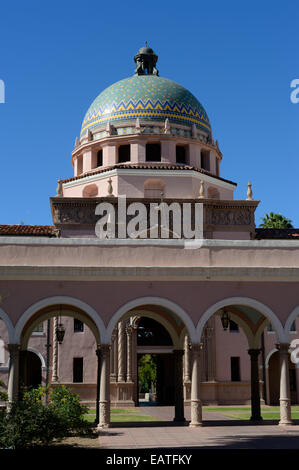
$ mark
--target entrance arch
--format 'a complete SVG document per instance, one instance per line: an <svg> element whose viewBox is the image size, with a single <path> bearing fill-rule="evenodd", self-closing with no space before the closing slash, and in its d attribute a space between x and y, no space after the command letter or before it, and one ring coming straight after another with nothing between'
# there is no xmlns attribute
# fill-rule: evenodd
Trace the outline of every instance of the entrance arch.
<svg viewBox="0 0 299 470"><path fill-rule="evenodd" d="M204 326L208 319L219 310L225 307L232 305L242 305L251 307L267 318L271 323L277 334L278 340L281 344L287 342L287 337L284 329L279 319L269 307L255 299L244 297L229 297L231 298L226 298L214 304L207 309L202 316L199 321L196 328L197 336L199 343L201 337Z"/></svg>
<svg viewBox="0 0 299 470"><path fill-rule="evenodd" d="M35 326L40 322L48 318L49 318L49 309L58 309L61 304L66 307L63 313L64 316L74 316L74 311L78 317L78 319L82 319L90 328L93 332L99 345L102 343L105 336L105 326L100 316L91 306L80 300L72 297L62 296L56 296L43 299L30 306L22 315L18 321L15 328L15 334L14 343L20 344L28 339ZM23 338L23 334L26 329L26 339ZM45 314L41 313L45 310ZM54 312L51 316L55 316Z"/></svg>
<svg viewBox="0 0 299 470"><path fill-rule="evenodd" d="M177 304L167 299L159 297L152 297L143 297L137 298L128 302L120 307L115 313L110 320L106 332L105 343L109 344L111 340L112 333L115 327L118 322L125 314L134 309L146 305L154 305L164 307L176 314L185 325L189 335L191 342L196 342L197 338L195 325L188 314Z"/></svg>

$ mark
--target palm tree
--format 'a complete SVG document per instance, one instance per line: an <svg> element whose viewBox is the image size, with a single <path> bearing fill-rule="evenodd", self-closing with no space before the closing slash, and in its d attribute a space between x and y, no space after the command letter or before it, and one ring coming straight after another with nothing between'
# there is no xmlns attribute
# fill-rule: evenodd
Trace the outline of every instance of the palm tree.
<svg viewBox="0 0 299 470"><path fill-rule="evenodd" d="M270 212L269 214L265 214L265 216L261 218L262 222L259 226L261 228L265 228L267 229L272 228L285 229L289 229L294 228L291 222L291 220L278 213L276 213Z"/></svg>

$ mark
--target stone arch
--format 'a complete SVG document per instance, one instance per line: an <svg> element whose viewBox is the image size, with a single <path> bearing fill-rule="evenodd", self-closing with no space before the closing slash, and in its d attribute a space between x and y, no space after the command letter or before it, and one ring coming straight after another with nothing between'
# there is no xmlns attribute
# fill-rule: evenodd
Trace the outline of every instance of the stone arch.
<svg viewBox="0 0 299 470"><path fill-rule="evenodd" d="M197 342L196 330L194 324L189 316L179 305L168 299L163 298L159 297L152 297L143 297L137 298L126 303L121 306L114 314L110 320L106 332L105 343L110 344L113 330L120 319L127 313L131 310L140 306L149 305L158 305L166 308L170 310L180 318L180 319L185 325L191 341L193 343Z"/></svg>
<svg viewBox="0 0 299 470"><path fill-rule="evenodd" d="M42 311L52 307L57 308L60 304L65 307L61 312L62 316L74 316L85 323L86 323L94 334L98 343L102 343L105 336L105 326L100 316L91 306L80 300L72 297L64 296L55 296L51 297L45 298L31 305L22 315L18 321L15 328L15 336L14 343L19 344L28 342L31 333L37 324L55 315L54 313L50 315L48 310L44 314ZM34 317L38 312L42 312L41 314L34 319ZM69 311L65 309L69 307ZM30 319L31 321L29 326Z"/></svg>
<svg viewBox="0 0 299 470"><path fill-rule="evenodd" d="M46 369L46 365L45 360L43 356L40 351L37 350L33 348L27 348L27 351L29 351L37 355L39 358L41 362L42 371Z"/></svg>
<svg viewBox="0 0 299 470"><path fill-rule="evenodd" d="M268 318L268 319L272 324L276 332L278 337L278 341L282 343L286 342L286 337L285 332L281 323L279 319L269 307L255 299L244 297L229 297L231 298L226 298L214 304L207 309L202 316L199 321L196 328L197 334L198 342L200 342L201 335L205 324L209 318L213 315L220 309L227 306L232 305L244 305L249 306L255 309Z"/></svg>
<svg viewBox="0 0 299 470"><path fill-rule="evenodd" d="M290 331L292 323L295 321L297 316L299 316L299 306L296 306L292 311L288 317L285 324L284 330L286 338L286 342L289 343L290 341Z"/></svg>
<svg viewBox="0 0 299 470"><path fill-rule="evenodd" d="M8 332L9 342L9 343L13 344L14 343L15 335L15 329L12 322L10 318L2 308L0 308L0 317L4 322Z"/></svg>
<svg viewBox="0 0 299 470"><path fill-rule="evenodd" d="M172 340L174 349L179 348L180 344L180 338L179 336L169 321L165 318L157 313L149 311L145 309L142 309L138 311L138 315L140 315L140 319L139 320L143 317L151 318L152 319L158 322L166 329L170 336ZM129 311L128 313L128 317L130 315Z"/></svg>
<svg viewBox="0 0 299 470"><path fill-rule="evenodd" d="M267 355L265 359L265 367L268 368L269 366L269 362L271 357L274 353L278 351L278 349L277 348L273 348Z"/></svg>

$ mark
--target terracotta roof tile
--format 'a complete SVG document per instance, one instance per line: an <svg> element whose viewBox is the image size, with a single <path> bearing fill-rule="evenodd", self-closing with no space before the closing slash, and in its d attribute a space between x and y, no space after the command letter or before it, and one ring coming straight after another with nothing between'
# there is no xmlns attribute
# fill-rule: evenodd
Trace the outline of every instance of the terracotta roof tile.
<svg viewBox="0 0 299 470"><path fill-rule="evenodd" d="M256 228L255 233L255 239L291 239L298 240L299 238L299 229L280 229L274 228L272 229Z"/></svg>
<svg viewBox="0 0 299 470"><path fill-rule="evenodd" d="M0 225L0 236L38 236L55 237L59 237L59 230L55 226L45 225L24 225L21 224L17 225Z"/></svg>
<svg viewBox="0 0 299 470"><path fill-rule="evenodd" d="M187 165L174 164L164 163L143 163L133 164L117 164L107 167L93 170L85 173L78 176L66 179L60 182L65 183L77 180L93 175L103 173L110 171L114 169L145 169L180 170L191 171L191 170L210 176L214 178L237 186L237 183L231 181L218 176L212 174L208 171L191 166Z"/></svg>

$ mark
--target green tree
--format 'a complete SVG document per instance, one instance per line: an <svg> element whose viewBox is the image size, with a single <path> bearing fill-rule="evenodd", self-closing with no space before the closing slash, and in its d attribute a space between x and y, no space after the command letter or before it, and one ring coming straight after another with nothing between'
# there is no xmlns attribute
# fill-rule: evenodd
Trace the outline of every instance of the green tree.
<svg viewBox="0 0 299 470"><path fill-rule="evenodd" d="M156 384L157 374L157 367L156 363L153 358L150 354L144 354L140 359L138 364L139 380L139 391L142 393L146 393L152 391Z"/></svg>
<svg viewBox="0 0 299 470"><path fill-rule="evenodd" d="M270 212L269 214L265 214L265 216L261 218L262 222L259 226L259 227L264 228L278 228L284 229L293 228L293 226L290 219L288 219L282 215L278 213L276 213Z"/></svg>

